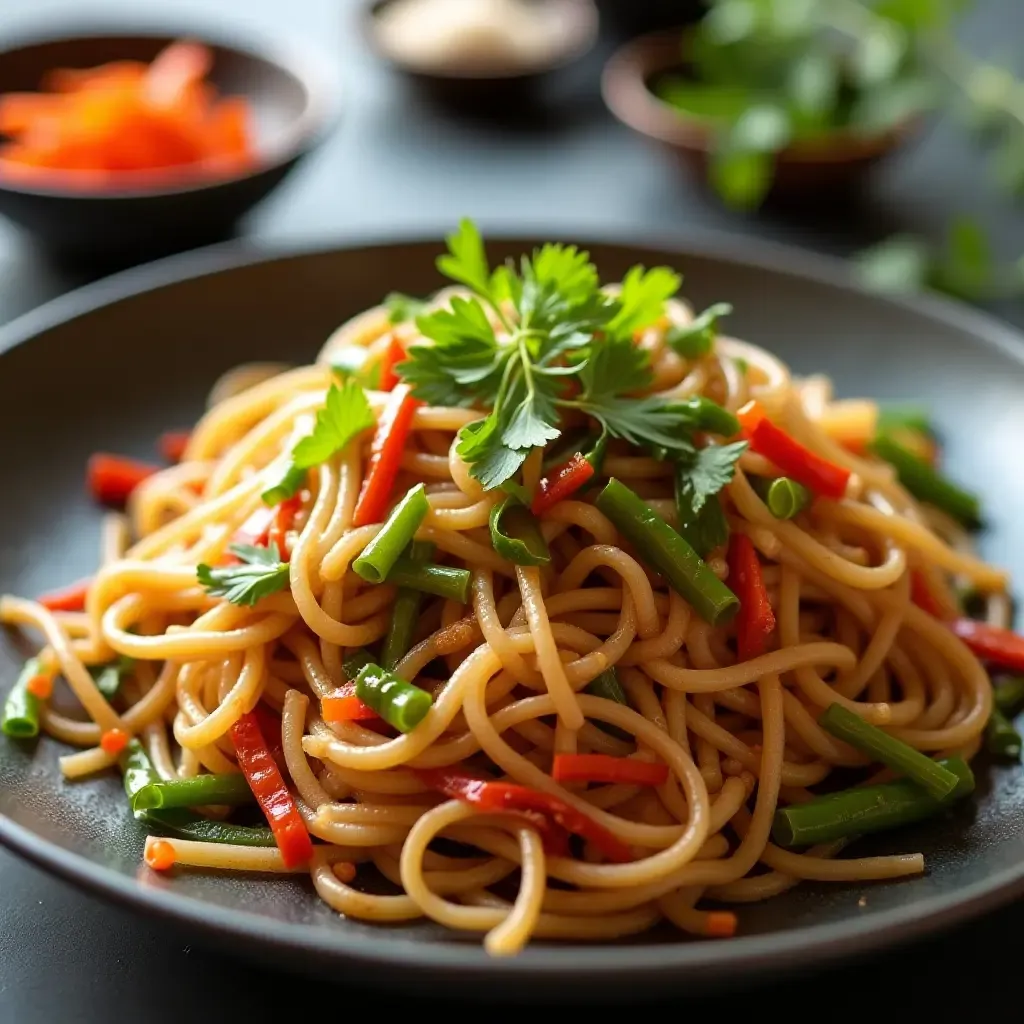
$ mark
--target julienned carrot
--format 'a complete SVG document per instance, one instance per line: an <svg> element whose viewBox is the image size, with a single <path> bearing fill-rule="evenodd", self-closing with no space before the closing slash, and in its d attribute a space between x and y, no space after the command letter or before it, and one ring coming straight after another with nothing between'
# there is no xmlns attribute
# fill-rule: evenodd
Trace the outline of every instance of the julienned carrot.
<svg viewBox="0 0 1024 1024"><path fill-rule="evenodd" d="M764 653L770 636L775 628L775 617L768 598L758 557L752 542L745 534L736 533L731 540L728 555L729 574L728 583L740 600L740 608L736 618L738 658L742 661L750 660Z"/></svg>
<svg viewBox="0 0 1024 1024"><path fill-rule="evenodd" d="M401 379L395 371L395 366L406 359L405 348L397 338L392 337L380 365L380 373L379 390L391 392Z"/></svg>
<svg viewBox="0 0 1024 1024"><path fill-rule="evenodd" d="M376 719L379 717L376 712L355 695L355 684L348 683L321 698L321 711L324 721L329 722L363 721Z"/></svg>
<svg viewBox="0 0 1024 1024"><path fill-rule="evenodd" d="M146 183L156 172L187 167L225 172L242 170L254 163L249 105L241 97L218 98L214 87L204 80L212 65L212 54L204 45L180 41L165 48L150 65L124 60L90 69L55 69L44 77L42 93L12 93L0 98L0 131L13 141L0 149L0 174L30 182L47 176L51 171L74 171L81 186L99 187L114 180L116 172L133 171Z"/></svg>
<svg viewBox="0 0 1024 1024"><path fill-rule="evenodd" d="M182 461L190 439L190 433L186 431L173 431L162 434L159 439L158 446L161 456L170 463L178 463Z"/></svg>
<svg viewBox="0 0 1024 1024"><path fill-rule="evenodd" d="M87 594L93 578L85 578L74 583L65 588L45 593L37 598L37 602L52 612L63 611L75 612L84 610Z"/></svg>
<svg viewBox="0 0 1024 1024"><path fill-rule="evenodd" d="M1010 630L961 617L950 624L952 630L979 659L1001 667L1018 671L1024 671L1024 638Z"/></svg>
<svg viewBox="0 0 1024 1024"><path fill-rule="evenodd" d="M553 759L552 776L556 781L563 782L577 781L615 784L659 786L667 781L669 772L665 764L642 761L634 758L595 754L556 754Z"/></svg>
<svg viewBox="0 0 1024 1024"><path fill-rule="evenodd" d="M115 505L123 505L138 486L146 479L158 471L158 467L135 459L103 453L97 453L90 458L87 472L89 488L94 498L101 503Z"/></svg>
<svg viewBox="0 0 1024 1024"><path fill-rule="evenodd" d="M379 420L372 446L368 469L355 508L353 526L358 527L382 521L395 481L415 410L420 403L413 398L409 384L400 383L392 391Z"/></svg>
<svg viewBox="0 0 1024 1024"><path fill-rule="evenodd" d="M818 495L837 500L843 497L851 474L850 470L824 459L801 444L770 421L756 402L749 402L737 415L752 450L768 459L785 475L797 481Z"/></svg>

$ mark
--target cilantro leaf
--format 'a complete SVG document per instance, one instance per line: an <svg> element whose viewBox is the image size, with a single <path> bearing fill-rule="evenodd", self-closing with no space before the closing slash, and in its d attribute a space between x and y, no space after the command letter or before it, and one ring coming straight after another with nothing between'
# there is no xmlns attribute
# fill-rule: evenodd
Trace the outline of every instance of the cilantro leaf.
<svg viewBox="0 0 1024 1024"><path fill-rule="evenodd" d="M715 303L697 316L688 324L674 326L667 332L666 343L683 358L696 359L709 354L713 347L718 331L718 318L731 314L732 306L726 303Z"/></svg>
<svg viewBox="0 0 1024 1024"><path fill-rule="evenodd" d="M233 604L253 606L261 599L283 589L289 582L289 563L282 562L280 552L276 544L265 547L238 544L229 546L229 551L238 557L242 564L214 568L204 563L197 566L197 578L211 596L224 597Z"/></svg>
<svg viewBox="0 0 1024 1024"><path fill-rule="evenodd" d="M389 314L389 323L396 324L414 320L423 313L426 307L426 303L403 293L393 292L387 295L383 303Z"/></svg>
<svg viewBox="0 0 1024 1024"><path fill-rule="evenodd" d="M552 397L538 390L526 397L516 408L508 424L502 433L502 442L511 449L543 447L550 441L560 436L560 430L552 424L557 423L558 415Z"/></svg>
<svg viewBox="0 0 1024 1024"><path fill-rule="evenodd" d="M677 293L681 284L681 276L668 267L656 267L647 272L642 266L633 266L625 276L618 299L619 309L609 326L609 331L617 336L631 338L639 331L655 323L663 315L665 303Z"/></svg>
<svg viewBox="0 0 1024 1024"><path fill-rule="evenodd" d="M636 398L607 395L596 401L579 403L579 408L596 418L611 436L623 439L638 447L660 446L669 457L690 454L694 449L689 437L692 427L692 415L684 405L653 396Z"/></svg>
<svg viewBox="0 0 1024 1024"><path fill-rule="evenodd" d="M469 424L459 431L457 452L461 458L469 464L471 475L487 489L492 489L503 484L518 472L529 454L529 449L511 449L502 442L503 425L498 416L493 412L486 419Z"/></svg>
<svg viewBox="0 0 1024 1024"><path fill-rule="evenodd" d="M737 461L748 446L745 440L721 446L708 446L693 451L692 455L681 463L677 479L677 501L681 507L685 504L693 516L699 514L707 500L721 491L733 478Z"/></svg>
<svg viewBox="0 0 1024 1024"><path fill-rule="evenodd" d="M294 495L304 484L308 470L325 461L344 448L360 434L375 425L376 420L363 388L354 380L348 379L339 387L333 384L328 391L324 406L318 411L315 424L311 433L298 441L291 453L290 460L276 478L261 495L266 504L273 505Z"/></svg>
<svg viewBox="0 0 1024 1024"><path fill-rule="evenodd" d="M595 346L588 359L579 372L585 401L596 401L608 396L628 393L646 387L652 379L649 354L635 345L627 335L609 339Z"/></svg>
<svg viewBox="0 0 1024 1024"><path fill-rule="evenodd" d="M493 292L490 272L482 239L474 223L465 217L460 223L458 230L446 238L449 252L439 257L436 262L437 268L447 277L468 287L479 295L491 299Z"/></svg>

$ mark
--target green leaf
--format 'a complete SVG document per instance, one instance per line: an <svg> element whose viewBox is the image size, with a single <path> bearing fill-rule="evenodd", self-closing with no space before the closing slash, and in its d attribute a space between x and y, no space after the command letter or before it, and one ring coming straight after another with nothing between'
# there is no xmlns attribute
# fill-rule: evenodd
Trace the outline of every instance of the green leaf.
<svg viewBox="0 0 1024 1024"><path fill-rule="evenodd" d="M888 131L899 126L931 109L936 105L939 95L937 84L932 80L921 77L895 79L862 91L854 101L849 114L849 122L851 127L865 134L874 134Z"/></svg>
<svg viewBox="0 0 1024 1024"><path fill-rule="evenodd" d="M531 566L549 564L550 552L541 532L539 522L517 497L511 495L492 508L489 519L492 548L502 557L517 565Z"/></svg>
<svg viewBox="0 0 1024 1024"><path fill-rule="evenodd" d="M426 303L413 297L397 292L392 292L387 295L383 303L388 312L390 323L395 324L414 320L423 313L426 308Z"/></svg>
<svg viewBox="0 0 1024 1024"><path fill-rule="evenodd" d="M490 299L492 293L490 272L481 236L474 223L465 217L460 223L458 230L447 237L448 253L437 258L437 268L447 277L466 286L483 297Z"/></svg>
<svg viewBox="0 0 1024 1024"><path fill-rule="evenodd" d="M363 432L375 426L376 419L363 389L355 381L345 381L340 388L333 384L327 394L324 407L318 411L313 431L297 443L292 454L293 465L301 469L308 469L320 464L342 450Z"/></svg>
<svg viewBox="0 0 1024 1024"><path fill-rule="evenodd" d="M126 656L121 656L115 660L101 665L89 666L88 670L101 694L109 701L115 698L123 681L133 672L135 663L134 659Z"/></svg>
<svg viewBox="0 0 1024 1024"><path fill-rule="evenodd" d="M758 5L754 0L719 0L713 4L704 19L702 27L713 40L720 45L738 42L751 36L759 26Z"/></svg>
<svg viewBox="0 0 1024 1024"><path fill-rule="evenodd" d="M994 270L994 260L989 241L982 226L969 218L960 217L951 224L942 258L934 266L932 284L944 291L967 300L976 300L985 298L991 289Z"/></svg>
<svg viewBox="0 0 1024 1024"><path fill-rule="evenodd" d="M622 394L645 388L652 379L649 354L635 345L629 337L620 337L609 339L596 347L579 373L584 399L594 401L606 395Z"/></svg>
<svg viewBox="0 0 1024 1024"><path fill-rule="evenodd" d="M745 440L721 446L709 446L695 450L690 458L682 462L677 482L677 501L684 502L694 515L699 514L708 498L719 493L733 478L737 461L748 446Z"/></svg>
<svg viewBox="0 0 1024 1024"><path fill-rule="evenodd" d="M655 267L648 271L641 266L634 266L626 274L618 297L619 309L607 327L609 333L631 339L639 332L657 321L664 313L666 302L678 293L682 280L681 276L668 267Z"/></svg>
<svg viewBox="0 0 1024 1024"><path fill-rule="evenodd" d="M908 42L906 34L897 24L879 19L873 23L873 27L862 37L853 57L852 72L855 79L861 86L869 86L890 79L897 73L906 55Z"/></svg>
<svg viewBox="0 0 1024 1024"><path fill-rule="evenodd" d="M557 439L560 435L560 430L554 425L558 417L552 398L540 392L536 392L525 398L515 409L508 424L503 431L501 438L505 446L512 449L529 449L535 447L543 447L550 441Z"/></svg>
<svg viewBox="0 0 1024 1024"><path fill-rule="evenodd" d="M586 251L579 250L576 246L548 243L536 252L531 262L533 274L540 285L554 287L568 304L577 304L585 301L598 290L599 282L597 270Z"/></svg>
<svg viewBox="0 0 1024 1024"><path fill-rule="evenodd" d="M718 495L708 496L699 512L694 512L689 503L692 492L688 490L682 495L677 492L677 530L702 558L707 558L714 549L724 547L728 541L730 529Z"/></svg>
<svg viewBox="0 0 1024 1024"><path fill-rule="evenodd" d="M1005 138L996 150L992 158L992 167L993 175L1000 188L1016 198L1024 195L1024 132L1018 131Z"/></svg>
<svg viewBox="0 0 1024 1024"><path fill-rule="evenodd" d="M784 148L791 140L792 128L788 113L781 106L767 103L756 103L746 109L733 125L728 138L728 149L744 153L774 153Z"/></svg>
<svg viewBox="0 0 1024 1024"><path fill-rule="evenodd" d="M242 564L222 567L212 567L204 563L197 566L197 579L211 596L223 597L233 604L253 606L261 599L285 588L289 580L289 563L282 562L280 552L275 543L266 548L238 544L229 546L229 551L241 560Z"/></svg>
<svg viewBox="0 0 1024 1024"><path fill-rule="evenodd" d="M774 159L772 155L756 152L726 151L713 154L709 169L709 178L713 188L727 205L739 210L749 210L760 206L771 186L774 169Z"/></svg>
<svg viewBox="0 0 1024 1024"><path fill-rule="evenodd" d="M787 85L787 92L794 106L802 114L824 123L833 114L837 101L840 79L840 67L828 51L810 50L794 64L789 73Z"/></svg>
<svg viewBox="0 0 1024 1024"><path fill-rule="evenodd" d="M666 341L673 350L686 359L696 359L707 355L712 351L718 332L718 318L732 314L732 306L727 303L716 303L709 307L692 320L689 324L672 326L666 336Z"/></svg>
<svg viewBox="0 0 1024 1024"><path fill-rule="evenodd" d="M862 283L873 290L888 293L906 293L919 291L926 285L930 268L930 257L927 245L923 240L912 236L894 236L862 252L856 257L855 272Z"/></svg>
<svg viewBox="0 0 1024 1024"><path fill-rule="evenodd" d="M745 87L710 85L690 80L677 75L668 75L657 80L654 85L654 92L661 100L692 117L715 122L731 122L737 119L750 104L752 98L750 93Z"/></svg>
<svg viewBox="0 0 1024 1024"><path fill-rule="evenodd" d="M530 453L528 449L511 449L502 443L501 436L502 424L493 412L486 419L469 424L459 431L457 453L469 465L471 475L481 483L484 488L490 490L503 484L517 473Z"/></svg>

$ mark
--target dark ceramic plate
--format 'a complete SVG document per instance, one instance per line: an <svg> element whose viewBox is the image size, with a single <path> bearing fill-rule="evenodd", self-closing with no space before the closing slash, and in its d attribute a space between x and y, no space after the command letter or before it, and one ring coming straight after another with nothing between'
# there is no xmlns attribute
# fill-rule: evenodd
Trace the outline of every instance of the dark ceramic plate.
<svg viewBox="0 0 1024 1024"><path fill-rule="evenodd" d="M160 878L139 867L143 836L128 814L117 777L109 776L63 786L57 766L58 744L44 739L36 746L0 741L0 840L45 868L150 915L177 918L196 937L279 964L287 963L342 978L443 992L531 998L554 994L627 997L721 986L910 939L974 916L1024 891L1024 768L982 768L978 798L941 821L875 838L874 851L925 851L929 872L919 879L885 884L804 887L741 912L742 937L728 942L686 941L667 931L604 947L535 944L516 959L488 960L476 936L457 936L425 923L380 927L341 919L316 898L306 880L238 878L193 872ZM280 256L223 247L141 268L53 303L0 331L0 421L5 499L0 507L0 591L32 595L93 570L101 516L83 494L83 468L90 451L107 448L149 457L157 434L195 419L214 377L237 362L263 359L310 360L335 325L394 289L421 294L439 284L433 264L439 244L432 241ZM796 371L832 374L842 394L925 401L946 436L949 466L960 480L984 494L990 528L984 539L985 555L1024 576L1024 477L1014 471L1024 430L1024 338L985 317L937 300L889 301L863 294L829 261L755 243L705 238L678 252L609 244L589 246L605 276L613 279L634 263L671 262L686 273L686 292L699 305L726 298L735 305L734 332L776 350ZM0 636L0 679L5 690L24 654L15 635ZM521 253L534 242L517 240L492 245L492 258Z"/></svg>

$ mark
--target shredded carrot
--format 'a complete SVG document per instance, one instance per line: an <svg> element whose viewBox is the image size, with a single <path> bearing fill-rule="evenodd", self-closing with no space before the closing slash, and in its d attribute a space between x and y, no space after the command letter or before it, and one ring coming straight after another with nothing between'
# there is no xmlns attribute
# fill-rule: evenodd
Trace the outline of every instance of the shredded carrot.
<svg viewBox="0 0 1024 1024"><path fill-rule="evenodd" d="M26 684L27 691L38 699L44 701L49 699L52 694L53 684L53 678L48 674L41 673L32 677Z"/></svg>
<svg viewBox="0 0 1024 1024"><path fill-rule="evenodd" d="M356 866L350 862L344 861L338 861L333 866L333 872L340 882L346 884L350 883L355 879L357 871Z"/></svg>
<svg viewBox="0 0 1024 1024"><path fill-rule="evenodd" d="M208 48L193 42L175 42L164 49L150 64L121 60L90 69L55 69L43 77L41 93L10 93L0 97L0 132L11 141L0 147L0 175L28 182L42 180L56 172L77 171L77 183L90 188L117 183L117 172L145 173L144 181L181 175L183 169L206 174L235 173L255 165L251 112L247 101L240 97L220 97L207 79L214 57Z"/></svg>
<svg viewBox="0 0 1024 1024"><path fill-rule="evenodd" d="M127 733L118 728L114 728L103 733L101 737L100 746L104 752L113 756L121 753L125 748L129 741L129 737Z"/></svg>
<svg viewBox="0 0 1024 1024"><path fill-rule="evenodd" d="M736 914L729 911L709 911L706 918L706 931L708 936L726 938L733 937L737 931L738 921Z"/></svg>
<svg viewBox="0 0 1024 1024"><path fill-rule="evenodd" d="M166 871L171 869L176 861L176 854L173 846L170 842L160 839L150 839L146 844L144 855L145 862L152 869L156 871Z"/></svg>

